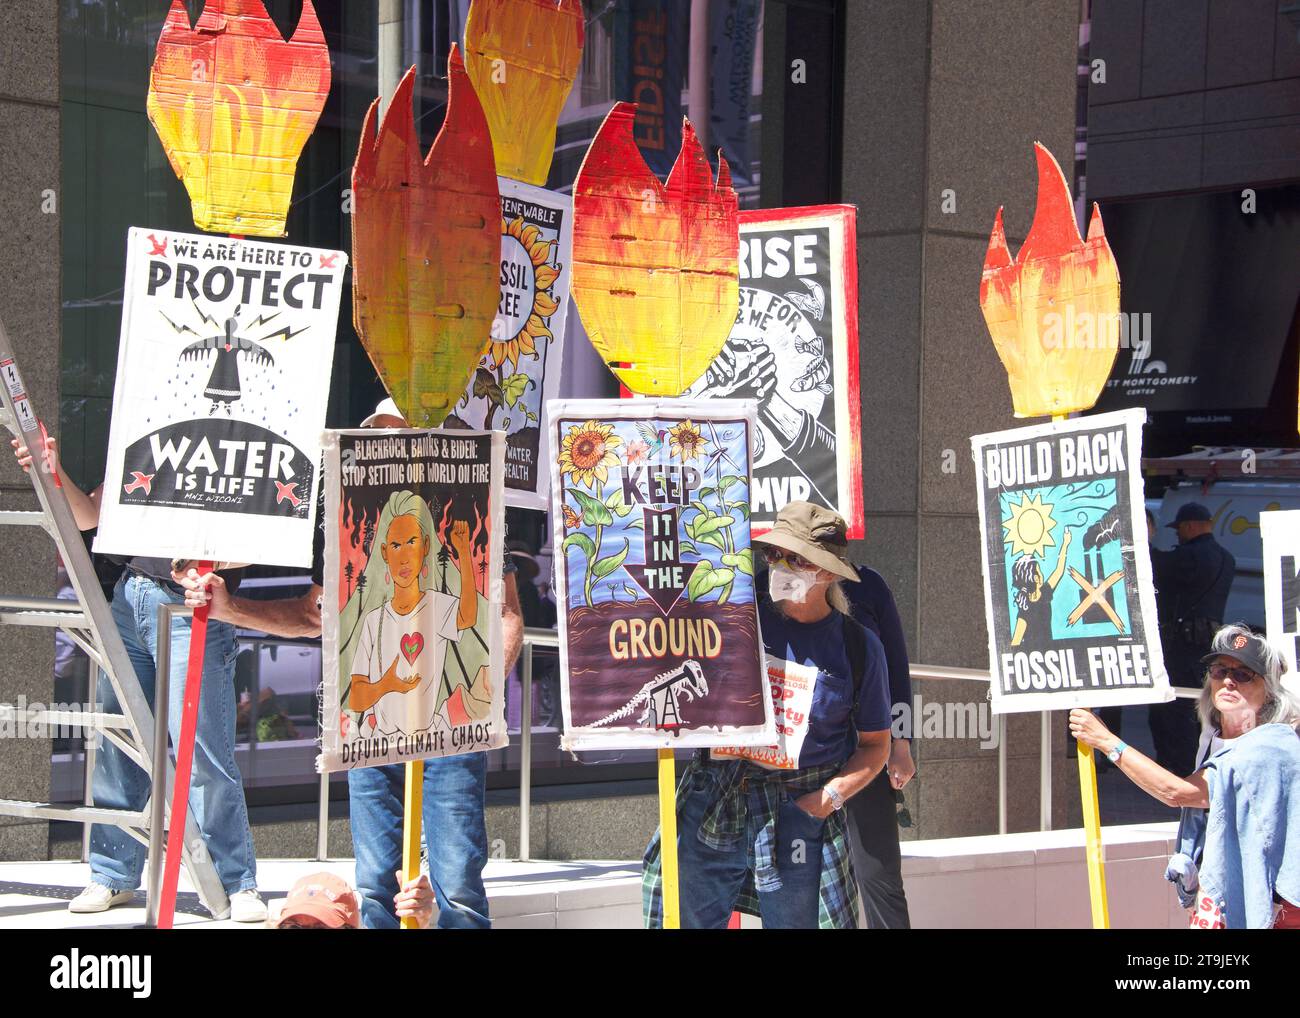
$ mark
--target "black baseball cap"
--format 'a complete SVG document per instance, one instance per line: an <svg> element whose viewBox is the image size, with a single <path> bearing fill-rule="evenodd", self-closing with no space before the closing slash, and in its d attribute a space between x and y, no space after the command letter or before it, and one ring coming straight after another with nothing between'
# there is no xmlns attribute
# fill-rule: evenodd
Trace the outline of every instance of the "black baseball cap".
<svg viewBox="0 0 1300 1018"><path fill-rule="evenodd" d="M1186 522L1208 522L1214 518L1207 507L1200 503L1194 502L1189 502L1180 507L1173 522L1165 526L1175 528L1180 524Z"/></svg>
<svg viewBox="0 0 1300 1018"><path fill-rule="evenodd" d="M1230 657L1258 675L1269 677L1269 671L1267 653L1268 645L1264 639L1251 633L1241 632L1221 632L1215 637L1210 653L1201 658L1201 663L1207 665L1220 656Z"/></svg>

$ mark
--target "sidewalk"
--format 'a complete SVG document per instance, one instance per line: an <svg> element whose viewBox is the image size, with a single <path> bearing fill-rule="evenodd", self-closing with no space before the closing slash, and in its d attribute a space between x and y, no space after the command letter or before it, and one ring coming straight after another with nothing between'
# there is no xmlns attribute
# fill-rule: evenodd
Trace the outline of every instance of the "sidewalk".
<svg viewBox="0 0 1300 1018"><path fill-rule="evenodd" d="M641 928L640 862L536 862L496 861L489 863L485 874L494 928ZM132 928L145 922L145 894L139 891L133 904L97 914L71 914L65 906L89 880L89 866L79 862L0 862L0 930L31 929ZM349 859L323 863L306 860L265 860L258 863L259 888L274 916L293 882L303 875L326 869L353 883L354 863ZM182 872L174 922L176 928L223 929L263 929L263 925L212 921Z"/></svg>

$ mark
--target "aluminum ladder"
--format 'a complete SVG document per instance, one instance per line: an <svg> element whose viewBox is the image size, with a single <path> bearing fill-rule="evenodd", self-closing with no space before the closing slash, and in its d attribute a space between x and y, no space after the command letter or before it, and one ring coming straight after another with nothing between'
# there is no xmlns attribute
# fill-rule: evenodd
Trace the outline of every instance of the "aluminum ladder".
<svg viewBox="0 0 1300 1018"><path fill-rule="evenodd" d="M63 631L90 659L92 684L98 669L110 682L123 712L34 710L0 703L0 719L81 728L101 733L152 779L154 771L155 720L124 647L67 498L50 473L36 466L28 472L42 510L22 511L0 508L0 525L39 527L54 541L76 595L76 600L0 595L0 625L44 627ZM159 830L151 840L151 802L138 812L83 805L42 803L0 798L0 815L118 826L158 854L166 842ZM8 334L0 322L0 423L32 450L38 465L43 432L18 368ZM186 812L184 865L202 903L215 917L224 918L229 913L229 902L190 811ZM167 814L169 811L175 764L167 756ZM156 900L157 888L149 887L151 904Z"/></svg>

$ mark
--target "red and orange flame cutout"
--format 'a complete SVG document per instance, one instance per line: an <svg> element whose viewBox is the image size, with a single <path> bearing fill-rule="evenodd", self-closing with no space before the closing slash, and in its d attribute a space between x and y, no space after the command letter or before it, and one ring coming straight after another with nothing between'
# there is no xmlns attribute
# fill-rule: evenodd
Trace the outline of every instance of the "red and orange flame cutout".
<svg viewBox="0 0 1300 1018"><path fill-rule="evenodd" d="M352 176L354 324L375 367L411 427L437 427L465 389L472 367L487 346L499 296L500 225L499 196L489 127L455 45L448 60L449 89L445 120L426 158L422 158L413 118L414 66L404 75L376 131L379 101L373 102L366 116Z"/></svg>
<svg viewBox="0 0 1300 1018"><path fill-rule="evenodd" d="M317 123L330 88L330 56L311 0L304 0L301 18L291 39L285 42L260 0L208 0L193 30L182 0L173 0L159 39L150 78L147 108L172 167L189 192L194 221L198 229L255 236L282 236L299 155Z"/></svg>
<svg viewBox="0 0 1300 1018"><path fill-rule="evenodd" d="M536 185L544 185L552 162L557 121L577 73L584 43L583 9L580 0L476 0L470 7L465 30L467 68L491 128L498 175Z"/></svg>
<svg viewBox="0 0 1300 1018"><path fill-rule="evenodd" d="M1059 165L1047 149L1035 142L1039 182L1035 215L1029 232L1015 260L1011 261L999 208L988 246L980 290L980 304L996 349L1008 374L1016 417L1061 415L1093 407L1110 373L1118 348L1121 328L1118 268L1104 234L1100 213L1095 203L1086 242L1080 236L1069 190Z"/></svg>
<svg viewBox="0 0 1300 1018"><path fill-rule="evenodd" d="M716 184L690 121L683 121L683 146L664 187L647 167L632 137L636 103L620 102L611 110L591 144L574 184L574 231L571 290L592 343L624 385L637 394L673 396L683 393L706 369L723 347L734 321L738 302L738 205L726 161L720 156Z"/></svg>

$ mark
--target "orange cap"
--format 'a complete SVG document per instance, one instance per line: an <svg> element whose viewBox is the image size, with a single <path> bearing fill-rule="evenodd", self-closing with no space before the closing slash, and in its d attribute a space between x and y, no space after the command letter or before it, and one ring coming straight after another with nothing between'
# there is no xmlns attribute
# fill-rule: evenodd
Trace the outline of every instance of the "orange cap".
<svg viewBox="0 0 1300 1018"><path fill-rule="evenodd" d="M288 919L307 916L318 920L330 929L360 928L360 916L356 895L346 880L328 872L318 872L300 878L291 888L279 917L274 925L278 927Z"/></svg>

